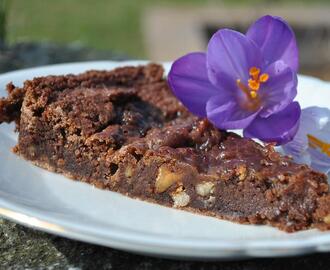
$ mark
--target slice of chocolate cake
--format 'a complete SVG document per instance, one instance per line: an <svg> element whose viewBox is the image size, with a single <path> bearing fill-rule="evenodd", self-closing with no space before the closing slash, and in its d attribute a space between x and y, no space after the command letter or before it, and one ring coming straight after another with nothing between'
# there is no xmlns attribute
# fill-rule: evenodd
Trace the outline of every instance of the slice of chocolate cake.
<svg viewBox="0 0 330 270"><path fill-rule="evenodd" d="M310 228L330 229L330 195L326 176L311 169L305 165L299 165L275 152L272 145L263 146L249 139L242 138L236 134L216 129L208 121L197 118L188 113L172 94L163 78L162 66L152 64L145 66L120 68L113 71L90 71L80 75L50 76L26 81L22 88L15 88L12 84L8 84L8 97L0 100L0 122L16 121L20 139L14 150L17 154L39 166L94 185L101 188L119 192L128 196L186 210L242 223L259 224L269 224L289 232Z"/></svg>

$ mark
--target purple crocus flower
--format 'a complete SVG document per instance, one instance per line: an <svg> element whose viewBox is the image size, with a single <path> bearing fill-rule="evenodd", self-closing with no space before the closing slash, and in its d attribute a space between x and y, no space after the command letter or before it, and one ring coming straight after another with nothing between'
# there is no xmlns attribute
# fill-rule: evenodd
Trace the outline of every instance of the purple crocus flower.
<svg viewBox="0 0 330 270"><path fill-rule="evenodd" d="M176 60L173 64L168 76L168 82L173 92L177 97L191 112L200 117L206 117L217 127L221 129L243 129L244 137L257 138L266 142L275 142L279 144L283 144L291 140L297 132L301 110L299 104L293 101L297 92L298 51L294 33L288 24L281 17L265 16L255 22L249 29L245 35L229 29L221 29L214 34L208 43L207 52L197 52L188 54Z"/></svg>
<svg viewBox="0 0 330 270"><path fill-rule="evenodd" d="M309 165L316 170L326 173L330 173L330 141L329 137L330 131L330 111L328 108L324 108L313 106L314 107L309 107L302 110L299 129L292 141L282 146L283 151L287 154L292 156L296 162Z"/></svg>

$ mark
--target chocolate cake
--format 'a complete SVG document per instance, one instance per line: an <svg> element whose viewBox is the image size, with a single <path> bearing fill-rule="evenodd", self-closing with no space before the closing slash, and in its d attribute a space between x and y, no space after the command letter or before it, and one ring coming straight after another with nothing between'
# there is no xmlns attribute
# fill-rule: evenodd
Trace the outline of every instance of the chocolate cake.
<svg viewBox="0 0 330 270"><path fill-rule="evenodd" d="M19 141L14 151L22 157L45 169L63 174L71 178L135 198L241 223L258 224L269 224L289 232L311 228L330 229L330 196L326 175L312 170L307 166L294 163L291 159L276 152L271 144L265 146L227 131L217 129L205 119L199 119L190 114L172 94L164 78L162 66L150 64L146 66L118 68L112 71L91 71L78 75L52 76L37 78L25 82L23 88L18 88L11 84L7 85L8 97L0 100L0 122L16 121L19 134Z"/></svg>

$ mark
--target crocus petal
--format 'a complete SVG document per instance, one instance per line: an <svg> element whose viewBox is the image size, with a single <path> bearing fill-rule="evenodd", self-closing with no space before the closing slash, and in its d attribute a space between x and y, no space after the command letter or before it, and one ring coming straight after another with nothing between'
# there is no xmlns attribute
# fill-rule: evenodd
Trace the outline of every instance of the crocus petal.
<svg viewBox="0 0 330 270"><path fill-rule="evenodd" d="M309 150L308 152L310 156L311 162L310 166L316 170L319 171L329 174L330 170L330 157L326 155L323 153L318 149L309 148Z"/></svg>
<svg viewBox="0 0 330 270"><path fill-rule="evenodd" d="M207 103L206 107L207 117L214 125L220 129L242 129L248 126L254 119L257 115L258 111L254 112L250 112L245 110L243 110L239 107L237 102L231 96L219 95L211 98Z"/></svg>
<svg viewBox="0 0 330 270"><path fill-rule="evenodd" d="M263 84L259 92L262 100L263 100L263 109L260 113L260 117L267 117L274 113L282 110L290 104L293 100L297 94L297 76L295 72L281 60L275 62L266 68L264 72L269 73L269 80Z"/></svg>
<svg viewBox="0 0 330 270"><path fill-rule="evenodd" d="M262 52L265 60L266 64L270 64L278 60L283 60L293 71L298 72L298 62L299 60L298 49L294 32L287 22L280 18L271 16L268 15L260 18L249 28L246 35L258 45Z"/></svg>
<svg viewBox="0 0 330 270"><path fill-rule="evenodd" d="M291 141L297 132L299 125L299 121L301 110L298 102L292 102L283 110L266 118L258 117L245 129L243 133L245 137L252 138L257 138L265 142L275 142L278 144L284 144Z"/></svg>
<svg viewBox="0 0 330 270"><path fill-rule="evenodd" d="M309 108L305 109L304 108L301 112L300 123L299 128L293 140L286 144L282 146L282 148L286 154L293 156L295 158L299 158L300 160L301 156L303 156L305 152L307 152L309 147L308 144L308 138L307 136L308 132L315 131L319 132L320 129L317 124L319 115L321 114L319 112Z"/></svg>
<svg viewBox="0 0 330 270"><path fill-rule="evenodd" d="M326 144L330 144L329 133L330 135L330 110L326 108L317 107L313 106L314 107L309 107L302 110L300 121L300 125L298 131L296 135L292 141L282 146L284 153L292 156L296 162L301 163L305 163L311 166L315 169L326 173L330 173L330 156L325 153L320 147L312 147L309 143L308 135L311 135L318 140Z"/></svg>
<svg viewBox="0 0 330 270"><path fill-rule="evenodd" d="M219 89L216 89L209 81L206 69L206 57L205 53L197 52L188 54L180 58L173 63L168 76L168 80L170 87L175 95L190 111L198 116L202 117L206 116L205 106L208 99L218 93Z"/></svg>
<svg viewBox="0 0 330 270"><path fill-rule="evenodd" d="M222 29L215 33L209 41L207 51L207 67L210 80L213 84L225 89L230 88L232 89L235 84L237 79L241 79L242 81L247 82L249 75L249 69L254 66L257 67L262 67L262 56L258 47L249 39L244 35L235 31L227 29Z"/></svg>
<svg viewBox="0 0 330 270"><path fill-rule="evenodd" d="M302 123L303 122L300 122L298 131L295 135L294 139L286 144L282 145L282 149L284 150L284 153L293 157L297 159L295 160L301 163L305 163L309 165L311 164L311 160L308 154L304 154L308 152L308 139L306 135L299 131L301 129Z"/></svg>

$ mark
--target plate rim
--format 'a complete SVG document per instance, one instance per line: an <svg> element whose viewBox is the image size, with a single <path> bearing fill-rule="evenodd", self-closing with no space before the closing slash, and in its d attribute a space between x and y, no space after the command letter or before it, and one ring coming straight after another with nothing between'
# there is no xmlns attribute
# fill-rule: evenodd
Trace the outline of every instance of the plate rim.
<svg viewBox="0 0 330 270"><path fill-rule="evenodd" d="M234 244L233 241L225 240L213 240L215 241L196 239L192 240L172 238L165 239L160 235L148 235L144 234L138 235L129 235L129 237L107 234L107 239L103 241L102 237L99 233L94 234L89 229L84 232L76 231L67 224L63 224L52 221L31 215L25 209L14 203L0 197L0 215L8 219L23 225L69 238L116 248L138 252L140 248L149 245L149 251L143 251L144 253L179 257L206 258L237 257L287 256L318 251L330 251L330 232L328 233L307 236L303 239L291 239L287 240L279 239L277 240L273 239L241 240ZM92 61L65 63L35 67L8 72L0 74L0 81L6 80L11 82L10 77L21 76L27 73L36 73L50 69L57 69L62 67L71 68L86 66L91 65L93 70L93 65L112 65L113 68L126 65L141 65L151 62L144 60L134 60L132 61ZM311 80L330 86L330 83L317 78L304 75L299 75L300 78ZM180 254L173 254L172 249L178 249L182 249ZM165 67L169 68L170 62L161 62ZM197 254L206 250L211 251L210 254ZM111 245L109 245L109 236L112 240ZM123 234L127 234L123 228ZM89 234L88 238L85 233Z"/></svg>

